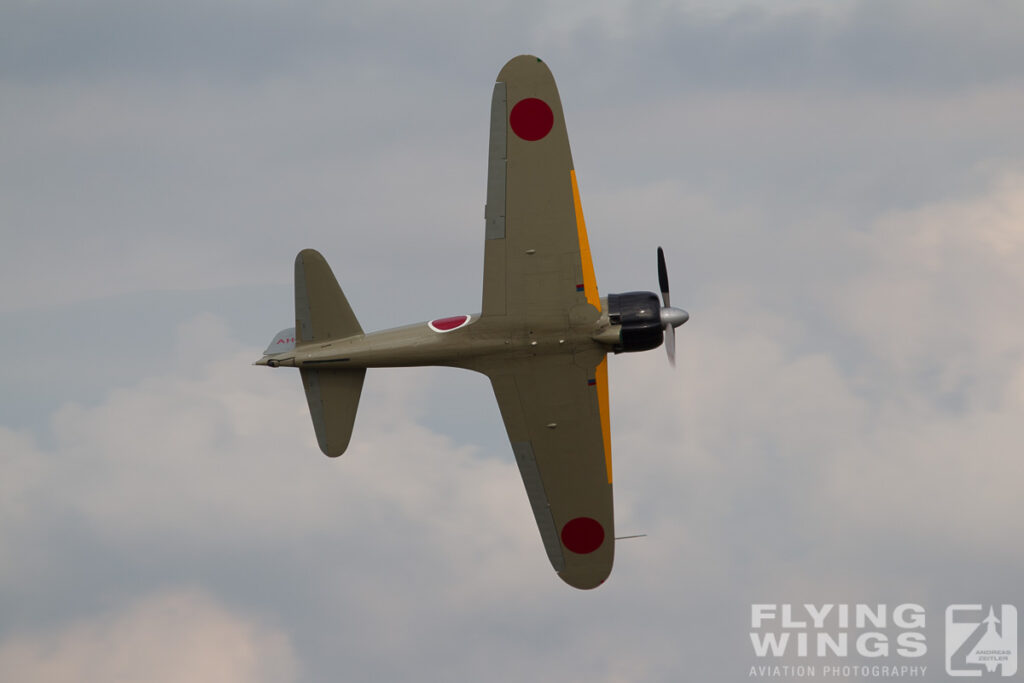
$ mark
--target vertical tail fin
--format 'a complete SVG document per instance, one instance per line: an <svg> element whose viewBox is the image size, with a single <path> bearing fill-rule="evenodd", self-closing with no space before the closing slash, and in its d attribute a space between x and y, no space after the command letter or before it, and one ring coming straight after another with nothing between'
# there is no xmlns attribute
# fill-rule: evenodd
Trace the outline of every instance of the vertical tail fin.
<svg viewBox="0 0 1024 683"><path fill-rule="evenodd" d="M362 335L363 331L326 260L318 251L306 249L298 254L295 261L295 294L296 342L299 346L304 343L324 341Z"/></svg>
<svg viewBox="0 0 1024 683"><path fill-rule="evenodd" d="M296 345L305 344L362 335L363 331L324 257L315 250L307 249L299 253L295 262L295 287ZM318 369L302 368L300 371L309 408L320 449L329 457L337 457L347 449L351 436L366 369L343 370L326 368Z"/></svg>

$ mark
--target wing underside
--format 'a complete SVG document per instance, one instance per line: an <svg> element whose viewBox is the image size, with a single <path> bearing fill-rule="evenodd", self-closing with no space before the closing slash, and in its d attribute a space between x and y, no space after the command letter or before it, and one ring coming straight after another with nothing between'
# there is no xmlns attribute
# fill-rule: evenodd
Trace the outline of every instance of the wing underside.
<svg viewBox="0 0 1024 683"><path fill-rule="evenodd" d="M554 355L515 362L488 372L549 560L562 579L578 588L593 588L602 583L610 573L614 554L614 527L610 460L605 438L607 419L607 378L604 359L597 365L577 365L573 355Z"/></svg>
<svg viewBox="0 0 1024 683"><path fill-rule="evenodd" d="M549 68L535 56L519 56L507 63L498 76L492 99L487 194L485 213L486 234L482 315L565 315L571 308L588 303L599 311L600 307L560 96Z"/></svg>

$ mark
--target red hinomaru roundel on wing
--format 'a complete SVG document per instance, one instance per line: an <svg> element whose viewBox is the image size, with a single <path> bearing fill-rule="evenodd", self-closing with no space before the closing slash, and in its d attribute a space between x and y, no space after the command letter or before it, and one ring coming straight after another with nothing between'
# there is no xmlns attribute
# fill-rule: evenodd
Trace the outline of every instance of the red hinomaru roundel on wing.
<svg viewBox="0 0 1024 683"><path fill-rule="evenodd" d="M464 326L471 320L471 316L467 315L460 315L432 320L428 322L428 326L434 331L440 333L449 332Z"/></svg>
<svg viewBox="0 0 1024 683"><path fill-rule="evenodd" d="M601 524L595 519L588 517L577 517L566 523L561 531L561 539L566 548L577 554L588 554L598 549L603 543L605 536L605 532Z"/></svg>
<svg viewBox="0 0 1024 683"><path fill-rule="evenodd" d="M536 141L545 137L553 127L553 112L547 103L537 98L527 98L519 101L512 109L509 118L510 125L514 133L523 140Z"/></svg>

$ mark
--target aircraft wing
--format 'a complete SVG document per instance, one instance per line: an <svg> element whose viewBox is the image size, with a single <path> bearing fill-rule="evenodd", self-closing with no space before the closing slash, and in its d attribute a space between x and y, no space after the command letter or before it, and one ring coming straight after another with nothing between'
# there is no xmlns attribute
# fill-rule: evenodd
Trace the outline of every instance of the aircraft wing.
<svg viewBox="0 0 1024 683"><path fill-rule="evenodd" d="M504 363L487 369L548 557L561 578L574 587L585 589L599 586L610 574L614 553L614 530L608 406L607 366L604 356L596 366L570 354L537 357Z"/></svg>
<svg viewBox="0 0 1024 683"><path fill-rule="evenodd" d="M485 251L482 316L560 316L567 318L571 309L588 303L600 312L600 304L560 98L550 70L539 58L521 55L509 61L498 75L492 98L487 194Z"/></svg>

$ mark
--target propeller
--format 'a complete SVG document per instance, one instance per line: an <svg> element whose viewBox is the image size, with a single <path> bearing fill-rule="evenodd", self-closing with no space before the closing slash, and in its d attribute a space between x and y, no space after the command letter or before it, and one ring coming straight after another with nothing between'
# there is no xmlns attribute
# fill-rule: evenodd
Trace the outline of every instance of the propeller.
<svg viewBox="0 0 1024 683"><path fill-rule="evenodd" d="M660 312L660 318L665 334L665 346L670 364L675 367L675 336L674 329L688 321L689 317L688 312L682 309L671 307L667 269L663 249L659 246L657 250L659 286L663 302L663 307Z"/></svg>

